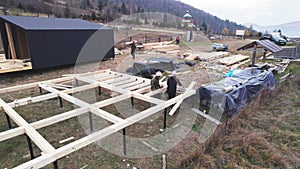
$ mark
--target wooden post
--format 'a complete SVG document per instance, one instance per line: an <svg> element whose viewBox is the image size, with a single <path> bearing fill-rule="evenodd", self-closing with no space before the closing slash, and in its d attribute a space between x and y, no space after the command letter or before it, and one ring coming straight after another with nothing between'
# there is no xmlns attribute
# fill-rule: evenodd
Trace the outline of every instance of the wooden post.
<svg viewBox="0 0 300 169"><path fill-rule="evenodd" d="M101 86L99 86L99 90L98 93L100 97L102 95Z"/></svg>
<svg viewBox="0 0 300 169"><path fill-rule="evenodd" d="M254 67L255 63L256 53L257 48L257 44L255 44L254 47L252 57L252 62L251 67Z"/></svg>
<svg viewBox="0 0 300 169"><path fill-rule="evenodd" d="M62 109L63 107L62 98L61 97L57 97L59 98L60 106Z"/></svg>
<svg viewBox="0 0 300 169"><path fill-rule="evenodd" d="M8 124L8 128L11 129L12 129L12 127L11 123L10 118L7 113L5 113L7 120Z"/></svg>
<svg viewBox="0 0 300 169"><path fill-rule="evenodd" d="M164 122L163 129L166 129L167 115L167 108L165 108L164 111Z"/></svg>
<svg viewBox="0 0 300 169"><path fill-rule="evenodd" d="M268 51L264 50L263 57L263 58L262 62L265 63L266 59L266 52Z"/></svg>
<svg viewBox="0 0 300 169"><path fill-rule="evenodd" d="M42 96L43 92L42 94L42 88L40 87L39 86L39 91Z"/></svg>
<svg viewBox="0 0 300 169"><path fill-rule="evenodd" d="M125 156L127 155L126 144L126 128L123 128L123 152Z"/></svg>
<svg viewBox="0 0 300 169"><path fill-rule="evenodd" d="M32 145L32 142L30 138L27 134L26 135L25 133L28 144L31 158L32 159L36 158L34 157L34 153Z"/></svg>
<svg viewBox="0 0 300 169"><path fill-rule="evenodd" d="M131 97L131 101L132 109L134 109L134 99L135 98Z"/></svg>
<svg viewBox="0 0 300 169"><path fill-rule="evenodd" d="M54 169L58 169L58 161L54 161L53 163Z"/></svg>
<svg viewBox="0 0 300 169"><path fill-rule="evenodd" d="M7 23L5 23L6 30L8 39L8 43L11 54L11 59L17 59L16 54L14 43L12 34L10 25Z"/></svg>
<svg viewBox="0 0 300 169"><path fill-rule="evenodd" d="M93 131L93 125L92 114L93 113L89 112L89 116L90 126L90 130Z"/></svg>
<svg viewBox="0 0 300 169"><path fill-rule="evenodd" d="M167 169L167 161L166 156L164 153L162 156L162 169Z"/></svg>

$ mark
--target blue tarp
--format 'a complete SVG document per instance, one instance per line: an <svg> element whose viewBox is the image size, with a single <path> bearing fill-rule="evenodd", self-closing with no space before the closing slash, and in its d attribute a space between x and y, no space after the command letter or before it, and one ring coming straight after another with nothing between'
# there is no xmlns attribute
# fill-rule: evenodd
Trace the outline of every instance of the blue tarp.
<svg viewBox="0 0 300 169"><path fill-rule="evenodd" d="M223 109L227 113L229 117L231 117L238 113L248 102L258 95L261 91L266 90L273 90L275 86L275 79L272 71L261 70L257 68L250 68L242 70L239 69L234 71L232 77L227 77L215 83L203 86L199 90L200 99L201 103L207 103L208 105L213 104L218 106Z"/></svg>

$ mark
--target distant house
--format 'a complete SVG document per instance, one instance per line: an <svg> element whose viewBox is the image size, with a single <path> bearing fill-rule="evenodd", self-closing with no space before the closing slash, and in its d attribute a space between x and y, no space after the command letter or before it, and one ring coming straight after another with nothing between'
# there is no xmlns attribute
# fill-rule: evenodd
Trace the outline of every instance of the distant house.
<svg viewBox="0 0 300 169"><path fill-rule="evenodd" d="M97 37L96 44L94 44L93 50L96 50L97 56L80 58L80 62L89 62L98 61L104 58L114 58L114 51L113 44L114 46L113 30L102 26L98 24L78 19L54 18L25 17L19 16L0 16L0 25L1 37L5 54L7 60L11 59L30 60L32 65L32 69L39 69L66 65L75 64L81 50L89 39L93 35L97 32Z"/></svg>

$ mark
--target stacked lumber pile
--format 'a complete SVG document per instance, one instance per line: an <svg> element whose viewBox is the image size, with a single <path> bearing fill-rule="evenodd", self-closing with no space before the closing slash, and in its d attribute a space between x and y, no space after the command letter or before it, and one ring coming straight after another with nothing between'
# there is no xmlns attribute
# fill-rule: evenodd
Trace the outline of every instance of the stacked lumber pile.
<svg viewBox="0 0 300 169"><path fill-rule="evenodd" d="M219 63L227 66L231 66L238 63L245 61L249 59L249 56L241 55L234 55L232 56L226 57L219 60Z"/></svg>
<svg viewBox="0 0 300 169"><path fill-rule="evenodd" d="M151 43L147 43L143 44L143 45L146 51L147 50L151 50L155 47L162 46L170 45L173 41L166 41L164 42L159 42Z"/></svg>
<svg viewBox="0 0 300 169"><path fill-rule="evenodd" d="M218 59L226 57L230 55L230 53L228 52L211 52L207 53L200 53L201 57L200 56L201 60L209 62L212 62L218 60Z"/></svg>
<svg viewBox="0 0 300 169"><path fill-rule="evenodd" d="M153 45L152 50L154 50L158 52L167 53L178 52L180 48L179 47L178 45L162 45L160 46L154 46Z"/></svg>

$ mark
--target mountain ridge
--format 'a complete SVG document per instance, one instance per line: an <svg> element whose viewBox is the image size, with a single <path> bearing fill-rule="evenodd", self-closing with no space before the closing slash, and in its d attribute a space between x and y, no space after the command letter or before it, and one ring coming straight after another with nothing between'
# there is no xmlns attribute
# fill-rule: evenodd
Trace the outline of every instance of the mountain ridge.
<svg viewBox="0 0 300 169"><path fill-rule="evenodd" d="M243 25L249 28L251 24L253 28L253 29L260 32L265 33L267 30L267 32L271 32L276 30L278 31L280 29L282 33L283 34L289 37L295 37L299 38L300 36L300 30L299 32L300 26L300 21L294 21L290 22L276 25L268 25L264 26L252 23L247 23Z"/></svg>

